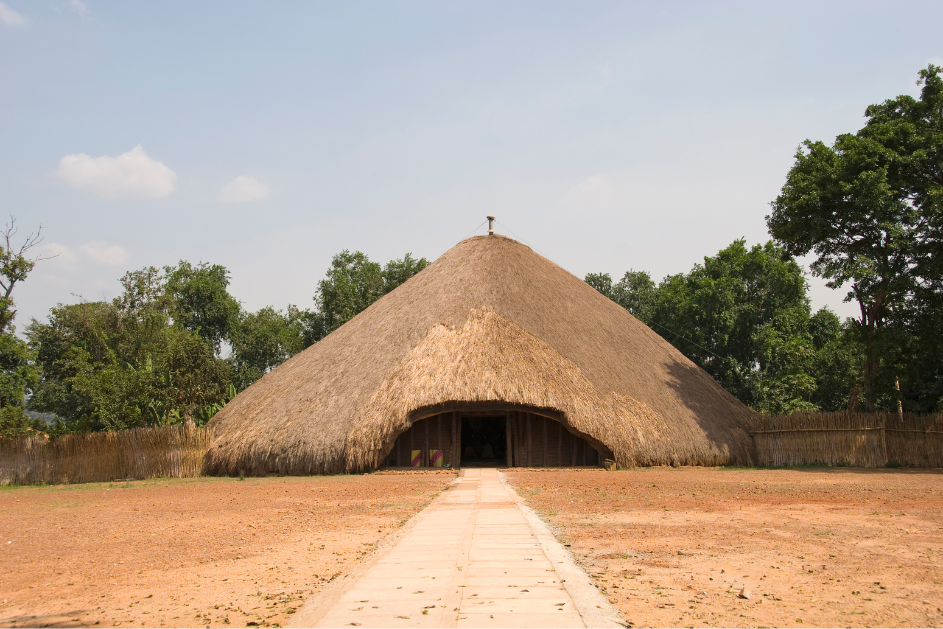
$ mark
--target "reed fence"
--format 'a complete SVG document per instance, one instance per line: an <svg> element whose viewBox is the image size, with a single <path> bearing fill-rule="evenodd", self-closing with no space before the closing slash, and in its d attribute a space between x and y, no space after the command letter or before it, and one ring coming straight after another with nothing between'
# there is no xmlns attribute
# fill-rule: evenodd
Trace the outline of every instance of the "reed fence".
<svg viewBox="0 0 943 629"><path fill-rule="evenodd" d="M752 432L761 466L794 466L808 464L819 464L858 467L943 467L943 415L925 415L884 413L831 412L801 412L783 416L761 416Z"/></svg>
<svg viewBox="0 0 943 629"><path fill-rule="evenodd" d="M0 440L0 485L50 483L51 484L96 482L163 477L196 477L202 475L203 459L212 437L209 429L178 424L164 427L142 428L112 432L77 434L50 439L43 435L10 440Z"/></svg>

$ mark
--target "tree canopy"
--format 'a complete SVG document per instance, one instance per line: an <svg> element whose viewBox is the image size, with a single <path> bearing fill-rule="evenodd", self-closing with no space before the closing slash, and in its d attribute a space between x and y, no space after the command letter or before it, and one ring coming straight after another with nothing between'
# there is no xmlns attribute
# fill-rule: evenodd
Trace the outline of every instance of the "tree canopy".
<svg viewBox="0 0 943 629"><path fill-rule="evenodd" d="M229 271L221 265L183 261L163 268L149 267L126 273L121 279L122 292L115 300L59 305L51 310L46 321L33 320L26 329L28 344L10 334L0 337L0 405L19 399L19 414L27 397L30 409L55 416L59 424L46 432L114 430L180 422L204 423L231 398L302 349L326 335L426 266L427 260L408 255L381 266L362 253L344 251L336 255L324 279L319 281L314 310L303 311L290 304L284 312L267 305L255 312L246 311L229 292Z"/></svg>
<svg viewBox="0 0 943 629"><path fill-rule="evenodd" d="M27 343L17 336L13 322L16 312L13 296L15 286L25 280L41 257L33 257L30 251L42 241L41 226L35 234L28 234L19 245L15 243L17 231L15 219L11 218L0 234L0 436L16 436L41 428L42 423L31 419L26 413L26 401L39 380L39 372L35 365L32 352Z"/></svg>
<svg viewBox="0 0 943 629"><path fill-rule="evenodd" d="M425 258L415 259L409 252L401 259L390 261L384 266L369 260L367 255L358 251L353 253L345 250L333 257L331 266L328 270L325 278L319 281L314 299L315 308L305 316L307 325L305 344L309 345L323 338L341 326L381 297L391 291L427 266L428 262Z"/></svg>
<svg viewBox="0 0 943 629"><path fill-rule="evenodd" d="M843 331L837 317L825 308L812 315L803 270L784 248L772 242L747 248L745 240L737 240L716 255L705 257L703 264L696 264L689 273L667 276L656 286L647 272L630 271L615 285L608 274L588 274L587 282L614 300L665 338L747 405L764 412L777 413L816 408L844 408L852 391L854 378L831 383L840 393L826 398L819 380L836 369L844 376L848 376L827 357L835 353L835 344Z"/></svg>
<svg viewBox="0 0 943 629"><path fill-rule="evenodd" d="M846 300L857 302L861 313L853 327L864 350L863 369L867 408L874 409L883 377L885 391L891 378L897 382L907 367L901 364L899 348L919 327L939 333L943 224L943 81L940 67L932 65L919 73L920 99L905 95L866 108L866 124L859 132L839 135L831 147L820 141L805 141L798 151L781 193L773 203L767 221L771 235L793 255L815 254L810 270L836 289L848 286Z"/></svg>

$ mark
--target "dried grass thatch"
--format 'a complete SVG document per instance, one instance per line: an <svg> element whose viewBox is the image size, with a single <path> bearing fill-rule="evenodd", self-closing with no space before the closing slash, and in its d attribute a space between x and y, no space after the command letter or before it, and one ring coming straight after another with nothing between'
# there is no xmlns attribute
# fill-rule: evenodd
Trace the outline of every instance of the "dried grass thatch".
<svg viewBox="0 0 943 629"><path fill-rule="evenodd" d="M431 265L320 342L278 367L238 396L212 420L217 436L206 456L207 473L296 474L351 472L375 468L392 447L396 437L421 417L455 407L496 405L551 410L569 429L614 454L619 465L690 464L752 464L755 452L748 428L754 414L662 338L589 285L518 242L501 236L480 236L459 243Z"/></svg>

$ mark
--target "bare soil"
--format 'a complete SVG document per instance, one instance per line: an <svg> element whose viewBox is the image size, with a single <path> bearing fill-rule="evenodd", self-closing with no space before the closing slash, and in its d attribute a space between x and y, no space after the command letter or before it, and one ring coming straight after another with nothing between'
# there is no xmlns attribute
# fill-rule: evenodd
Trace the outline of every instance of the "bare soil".
<svg viewBox="0 0 943 629"><path fill-rule="evenodd" d="M943 626L943 471L834 469L754 470L695 468L652 468L613 472L590 470L507 471L510 482L536 511L548 520L594 578L599 588L634 626L856 626Z"/></svg>
<svg viewBox="0 0 943 629"><path fill-rule="evenodd" d="M325 584L351 568L381 540L428 504L456 475L447 471L411 471L335 477L159 480L67 486L0 488L0 626L280 626L309 596Z"/></svg>

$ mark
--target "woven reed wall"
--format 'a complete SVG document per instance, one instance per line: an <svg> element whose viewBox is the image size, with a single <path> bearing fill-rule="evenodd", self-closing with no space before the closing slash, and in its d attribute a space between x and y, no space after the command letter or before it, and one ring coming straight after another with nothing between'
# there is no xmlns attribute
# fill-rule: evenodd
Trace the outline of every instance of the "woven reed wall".
<svg viewBox="0 0 943 629"><path fill-rule="evenodd" d="M511 435L512 467L562 467L599 465L601 459L596 449L585 439L571 433L558 421L533 413L513 411L509 413ZM383 461L384 465L403 467L410 466L411 451L422 450L422 467L429 466L429 450L440 449L445 453L444 464L459 466L461 461L460 454L467 444L461 442L461 429L462 413L447 412L417 421L407 430L398 436L391 451ZM503 444L492 444L496 452L503 452L507 449Z"/></svg>
<svg viewBox="0 0 943 629"><path fill-rule="evenodd" d="M410 467L411 450L422 450L422 458L421 467L429 466L429 450L441 449L444 453L443 460L443 465L454 465L457 458L457 453L453 452L454 445L453 438L453 418L451 413L445 413L416 421L412 426L398 437L390 453L384 461L385 465L404 467ZM457 427L456 432L461 428Z"/></svg>
<svg viewBox="0 0 943 629"><path fill-rule="evenodd" d="M53 439L42 436L33 436L12 440L0 440L0 484L79 483L162 477L196 477L202 475L203 459L213 435L208 429L178 425L162 427L133 429L115 432L76 434Z"/></svg>
<svg viewBox="0 0 943 629"><path fill-rule="evenodd" d="M796 413L786 416L759 416L753 433L760 465L769 466L793 466L807 464L846 465L854 467L885 467L889 464L907 467L943 467L943 415L919 415L905 414L901 417L894 413L865 413L835 412L831 413Z"/></svg>
<svg viewBox="0 0 943 629"><path fill-rule="evenodd" d="M565 467L598 465L600 461L597 451L588 441L568 431L560 422L535 413L519 412L511 412L511 437L513 457L512 466L517 467Z"/></svg>

